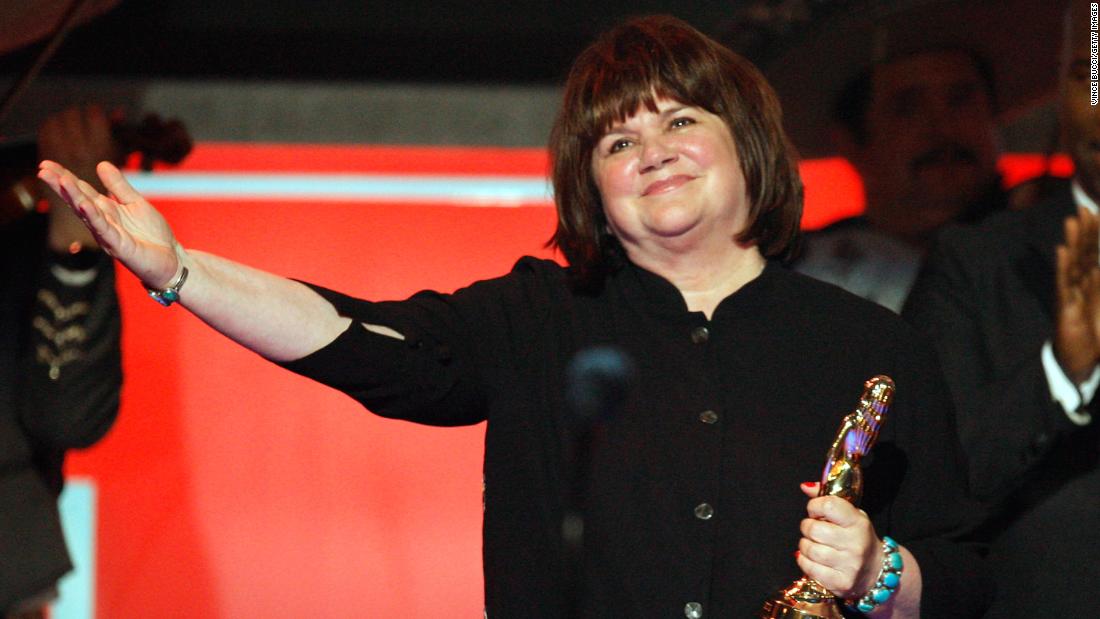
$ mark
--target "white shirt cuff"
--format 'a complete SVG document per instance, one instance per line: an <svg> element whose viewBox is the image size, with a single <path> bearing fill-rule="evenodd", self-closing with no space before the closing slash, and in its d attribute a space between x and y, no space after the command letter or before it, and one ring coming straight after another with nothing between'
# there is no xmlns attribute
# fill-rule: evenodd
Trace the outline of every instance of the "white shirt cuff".
<svg viewBox="0 0 1100 619"><path fill-rule="evenodd" d="M1100 365L1095 368L1087 380L1079 386L1074 385L1063 370L1054 355L1051 341L1047 340L1042 349L1041 357L1044 370L1052 398L1060 404L1071 422L1081 426L1088 425L1091 421L1091 414L1083 409L1084 405L1092 400L1100 384Z"/></svg>

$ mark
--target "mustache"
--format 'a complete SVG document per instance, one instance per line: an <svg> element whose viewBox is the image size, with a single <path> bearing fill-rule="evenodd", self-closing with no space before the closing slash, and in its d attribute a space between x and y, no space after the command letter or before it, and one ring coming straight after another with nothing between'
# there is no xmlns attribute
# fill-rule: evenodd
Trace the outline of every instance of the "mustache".
<svg viewBox="0 0 1100 619"><path fill-rule="evenodd" d="M926 166L934 164L958 162L962 163L977 164L977 154L971 149L956 143L945 143L936 146L921 154L911 162L911 169L917 171Z"/></svg>

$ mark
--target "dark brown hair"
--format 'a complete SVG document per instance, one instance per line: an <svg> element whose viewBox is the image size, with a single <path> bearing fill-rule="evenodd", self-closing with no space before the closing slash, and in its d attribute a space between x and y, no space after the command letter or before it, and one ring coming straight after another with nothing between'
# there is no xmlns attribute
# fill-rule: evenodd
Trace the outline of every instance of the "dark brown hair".
<svg viewBox="0 0 1100 619"><path fill-rule="evenodd" d="M798 238L802 207L802 188L794 152L783 133L780 106L773 90L754 65L677 18L659 15L634 18L608 31L579 55L572 66L564 91L563 103L551 133L549 148L559 224L551 242L562 251L582 285L598 285L605 274L623 260L622 247L607 230L607 219L590 169L594 145L614 123L624 121L642 105L655 112L657 96L704 109L724 119L736 144L750 204L746 227L736 239L742 243L756 243L764 257L790 258Z"/></svg>

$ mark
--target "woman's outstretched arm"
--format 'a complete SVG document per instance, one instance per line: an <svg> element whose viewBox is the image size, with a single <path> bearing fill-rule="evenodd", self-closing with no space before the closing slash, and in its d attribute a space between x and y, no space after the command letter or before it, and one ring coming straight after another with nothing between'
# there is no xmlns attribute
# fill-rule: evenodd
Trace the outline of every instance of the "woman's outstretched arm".
<svg viewBox="0 0 1100 619"><path fill-rule="evenodd" d="M179 302L199 318L226 336L265 357L279 362L300 358L323 347L348 327L350 319L340 316L332 305L303 284L206 253L186 250L178 243L165 219L127 181L114 165L103 161L97 168L97 175L112 196L105 196L58 164L45 160L40 167L39 177L64 199L89 228L101 246L151 289L162 290L178 280L185 268L188 276L179 291Z"/></svg>

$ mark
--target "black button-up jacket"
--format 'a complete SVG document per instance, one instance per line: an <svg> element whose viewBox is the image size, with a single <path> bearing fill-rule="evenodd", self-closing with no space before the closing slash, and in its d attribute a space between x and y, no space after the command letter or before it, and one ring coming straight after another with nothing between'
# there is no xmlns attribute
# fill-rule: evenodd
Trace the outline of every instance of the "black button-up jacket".
<svg viewBox="0 0 1100 619"><path fill-rule="evenodd" d="M949 400L932 351L894 314L839 290L769 263L763 274L723 301L710 319L688 310L679 292L666 280L631 265L611 275L599 293L574 293L565 269L552 262L525 258L505 277L476 283L451 295L423 292L406 301L371 303L317 289L355 323L329 346L286 367L347 392L377 414L435 425L458 425L486 421L484 559L488 617L560 617L575 596L587 617L753 617L764 600L800 576L793 557L806 504L798 483L820 478L826 451L843 417L856 406L864 381L878 374L889 374L897 383L897 398L866 471L864 506L880 535L892 535L918 558L923 576L923 615L931 617L974 616L989 594L974 547L957 543L976 515L967 500ZM637 374L621 411L591 434L591 474L587 482L582 569L577 579L563 577L571 567L561 541L562 518L574 476L565 388L566 369L578 350L610 344L631 357ZM404 335L404 341L368 331L358 323L385 325Z"/></svg>

